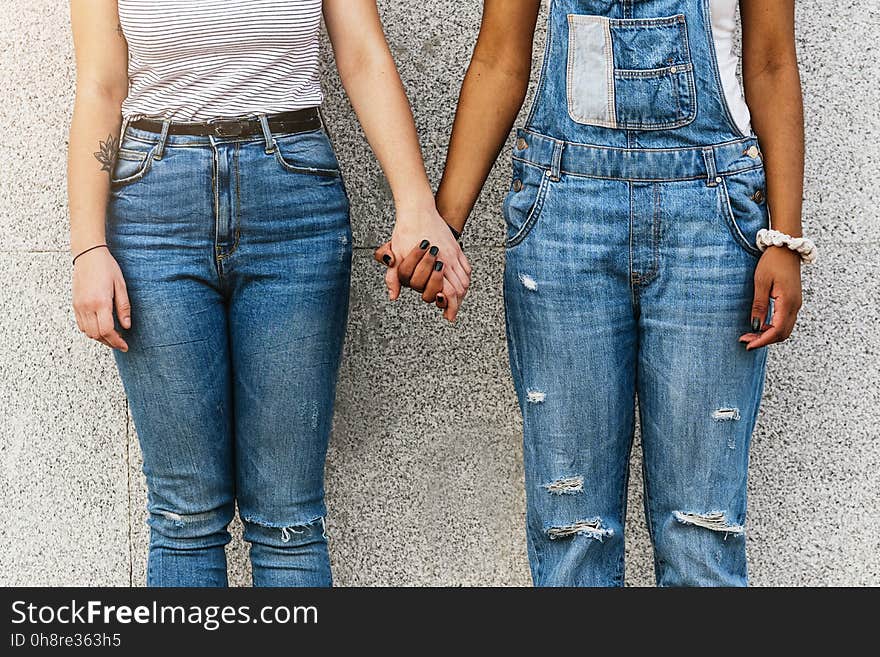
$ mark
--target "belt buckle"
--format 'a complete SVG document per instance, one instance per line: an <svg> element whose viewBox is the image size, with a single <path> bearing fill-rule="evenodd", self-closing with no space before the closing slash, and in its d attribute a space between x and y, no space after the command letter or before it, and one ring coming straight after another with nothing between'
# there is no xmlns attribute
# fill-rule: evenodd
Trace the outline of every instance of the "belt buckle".
<svg viewBox="0 0 880 657"><path fill-rule="evenodd" d="M239 120L214 120L209 122L215 135L219 137L237 137L242 135L245 129L244 121Z"/></svg>

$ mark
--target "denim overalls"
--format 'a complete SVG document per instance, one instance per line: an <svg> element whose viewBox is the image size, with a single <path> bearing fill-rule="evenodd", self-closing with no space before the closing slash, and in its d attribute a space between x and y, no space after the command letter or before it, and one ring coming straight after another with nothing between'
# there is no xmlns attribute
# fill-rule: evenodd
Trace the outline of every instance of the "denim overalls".
<svg viewBox="0 0 880 657"><path fill-rule="evenodd" d="M746 585L745 527L748 450L763 387L766 349L747 352L737 338L749 330L754 269L760 254L754 243L757 230L769 226L762 156L754 135L742 135L733 120L721 86L707 0L551 0L546 52L535 104L515 144L512 185L503 207L507 224L505 291L510 361L524 421L529 556L534 582L539 585L599 586L624 584L624 535L630 455L634 432L634 398L637 394L642 441L646 515L654 549L656 577L660 585Z"/></svg>

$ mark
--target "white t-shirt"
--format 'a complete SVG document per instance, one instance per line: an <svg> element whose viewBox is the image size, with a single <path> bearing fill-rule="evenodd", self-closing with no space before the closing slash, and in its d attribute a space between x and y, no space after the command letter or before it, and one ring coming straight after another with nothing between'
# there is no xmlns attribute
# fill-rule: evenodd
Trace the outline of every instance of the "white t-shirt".
<svg viewBox="0 0 880 657"><path fill-rule="evenodd" d="M118 0L119 19L129 48L129 94L122 107L123 116L158 116L179 121L198 121L260 113L268 114L317 106L322 102L319 74L319 46L322 0L149 0Z"/></svg>
<svg viewBox="0 0 880 657"><path fill-rule="evenodd" d="M714 40L723 89L731 113L741 131L747 135L751 134L750 113L739 81L737 76L738 58L734 51L734 36L736 25L736 13L738 5L738 0L710 0L710 9Z"/></svg>

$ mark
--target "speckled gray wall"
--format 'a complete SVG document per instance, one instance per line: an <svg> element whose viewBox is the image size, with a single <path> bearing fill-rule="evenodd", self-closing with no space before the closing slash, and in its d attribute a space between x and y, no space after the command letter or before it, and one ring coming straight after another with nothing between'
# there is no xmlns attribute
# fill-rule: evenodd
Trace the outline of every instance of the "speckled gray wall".
<svg viewBox="0 0 880 657"><path fill-rule="evenodd" d="M468 230L468 252L475 268L473 292L456 327L447 326L413 298L389 305L370 251L391 229L389 192L346 102L326 56L327 114L352 195L356 242L352 310L328 470L331 547L339 585L523 585L529 582L524 543L520 421L507 369L500 284L503 261L501 199L506 188L509 150L500 158ZM70 305L64 162L74 79L66 2L0 0L0 236L0 567L0 584L140 585L144 580L146 541L143 483L136 440L110 354L77 333ZM806 304L795 339L772 350L766 398L754 442L749 513L750 568L754 585L880 585L880 448L877 416L880 405L880 296L878 286L880 143L880 56L876 47L877 3L835 2L835 19L829 22L827 2L798 1L799 40L809 132L805 223L823 249L821 263L806 272ZM413 103L433 181L438 178L458 90L481 15L479 0L381 1L389 39ZM635 450L628 530L628 582L650 584L651 556L641 511L638 454ZM248 583L246 550L237 538L230 547L235 583Z"/></svg>

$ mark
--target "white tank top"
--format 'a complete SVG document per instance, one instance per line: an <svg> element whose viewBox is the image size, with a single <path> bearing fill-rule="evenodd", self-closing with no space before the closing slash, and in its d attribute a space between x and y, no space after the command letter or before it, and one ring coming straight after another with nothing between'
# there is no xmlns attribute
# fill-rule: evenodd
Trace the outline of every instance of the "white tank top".
<svg viewBox="0 0 880 657"><path fill-rule="evenodd" d="M738 58L734 50L734 36L736 25L735 21L738 4L738 0L710 0L710 9L715 46L723 89L730 111L740 130L746 135L751 135L750 113L739 81L737 76Z"/></svg>
<svg viewBox="0 0 880 657"><path fill-rule="evenodd" d="M323 0L118 0L119 19L129 47L129 92L121 110L125 117L149 116L169 118L178 121L199 121L258 113L274 113L317 106L322 102L319 74L319 33Z"/></svg>

